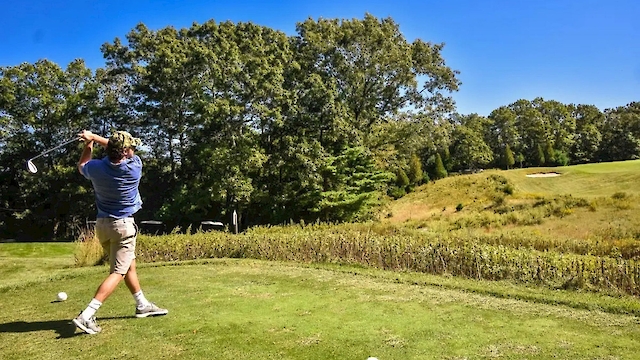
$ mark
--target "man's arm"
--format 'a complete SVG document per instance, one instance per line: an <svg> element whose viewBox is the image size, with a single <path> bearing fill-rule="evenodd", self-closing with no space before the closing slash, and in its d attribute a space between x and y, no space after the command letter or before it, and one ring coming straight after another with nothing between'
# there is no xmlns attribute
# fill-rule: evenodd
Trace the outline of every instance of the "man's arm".
<svg viewBox="0 0 640 360"><path fill-rule="evenodd" d="M86 130L77 135L84 141L85 145L81 157L77 164L78 170L83 175L82 170L85 164L90 161L92 157L93 143L96 142L106 148L109 140L105 138Z"/></svg>
<svg viewBox="0 0 640 360"><path fill-rule="evenodd" d="M92 133L92 132L87 130L83 130L82 132L78 134L79 137L86 141L93 141L99 144L105 148L107 147L108 143L108 139L96 134Z"/></svg>
<svg viewBox="0 0 640 360"><path fill-rule="evenodd" d="M93 144L93 140L87 140L85 139L83 151L81 156L80 159L77 164L78 170L81 174L83 174L82 170L86 163L90 161L92 157Z"/></svg>

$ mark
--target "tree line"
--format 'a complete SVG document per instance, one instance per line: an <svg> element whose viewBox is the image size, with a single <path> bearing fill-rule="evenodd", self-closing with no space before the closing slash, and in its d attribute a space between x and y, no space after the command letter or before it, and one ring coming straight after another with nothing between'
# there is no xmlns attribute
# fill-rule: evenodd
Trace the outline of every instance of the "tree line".
<svg viewBox="0 0 640 360"><path fill-rule="evenodd" d="M447 66L441 52L444 45L404 38L395 20L366 14L363 19L308 19L297 24L295 36L254 24L210 21L181 29L168 27L153 31L141 23L126 35L126 42L117 38L101 47L106 67L90 70L80 58L63 68L47 60L0 68L0 228L5 237L62 238L73 236L95 213L91 186L74 168L80 152L67 148L38 159L38 174L27 173L26 160L87 128L106 137L113 129L126 130L144 140L139 152L144 161L144 176L140 188L144 203L138 218L163 220L169 227L196 225L203 220L229 221L233 210L239 214L241 226L306 221L344 222L371 219L385 199L400 197L418 185L457 171L495 167L558 165L637 158L640 135L640 104L635 103L603 111L591 105L573 105L540 99L521 100L493 111L489 116L457 114L450 94L459 88L458 72Z"/></svg>

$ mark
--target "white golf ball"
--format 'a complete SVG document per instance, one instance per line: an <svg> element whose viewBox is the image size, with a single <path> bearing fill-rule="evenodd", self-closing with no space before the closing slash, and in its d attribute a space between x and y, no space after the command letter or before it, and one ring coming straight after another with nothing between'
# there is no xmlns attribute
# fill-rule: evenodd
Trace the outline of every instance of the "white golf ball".
<svg viewBox="0 0 640 360"><path fill-rule="evenodd" d="M67 294L64 292L59 292L57 295L58 302L59 301L65 301L67 298Z"/></svg>

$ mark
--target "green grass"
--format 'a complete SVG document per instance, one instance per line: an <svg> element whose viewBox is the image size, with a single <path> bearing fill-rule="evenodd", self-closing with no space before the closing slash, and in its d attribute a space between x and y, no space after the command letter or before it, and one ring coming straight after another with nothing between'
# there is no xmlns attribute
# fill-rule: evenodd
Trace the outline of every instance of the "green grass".
<svg viewBox="0 0 640 360"><path fill-rule="evenodd" d="M640 189L637 185L640 181L640 160L591 164L549 168L535 168L519 169L498 172L514 184L517 192L524 193L554 195L568 194L578 197L608 197L617 192L625 192L635 195L640 195ZM561 174L557 177L541 178L526 177L527 174L532 174L537 172L557 172Z"/></svg>
<svg viewBox="0 0 640 360"><path fill-rule="evenodd" d="M58 243L46 242L40 243L34 242L36 243L4 243L0 245L0 257L23 258L57 258L62 257L67 258L67 256L72 254L75 249L76 245L75 243Z"/></svg>
<svg viewBox="0 0 640 360"><path fill-rule="evenodd" d="M140 319L133 318L133 300L123 284L97 313L103 332L97 336L81 335L69 322L86 305L107 270L104 266L62 269L55 275L44 278L25 271L22 275L25 285L8 285L4 279L0 281L0 340L0 359L44 359L77 358L108 359L365 359L370 356L386 359L538 359L633 358L640 350L640 327L636 317L622 312L640 308L638 301L631 297L617 297L568 291L554 291L499 282L487 282L422 274L323 264L308 265L293 263L247 260L212 259L184 262L141 264L139 273L147 297L170 310L167 317ZM66 291L70 299L64 302L53 302L58 291ZM21 250L0 245L2 253L24 254ZM40 257L24 258L32 261L32 270L41 267ZM607 312L606 306L617 307L616 313ZM68 253L58 257L73 260L73 255Z"/></svg>
<svg viewBox="0 0 640 360"><path fill-rule="evenodd" d="M13 285L18 285L27 281L36 280L42 278L47 278L63 271L67 268L74 267L74 262L73 253L76 246L74 243L0 243L0 274L1 284L6 286Z"/></svg>

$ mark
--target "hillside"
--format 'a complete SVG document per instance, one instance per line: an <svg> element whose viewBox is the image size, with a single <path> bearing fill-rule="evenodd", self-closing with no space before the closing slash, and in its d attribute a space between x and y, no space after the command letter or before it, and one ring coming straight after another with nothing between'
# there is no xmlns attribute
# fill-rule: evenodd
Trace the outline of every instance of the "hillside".
<svg viewBox="0 0 640 360"><path fill-rule="evenodd" d="M495 233L500 232L519 232L552 237L584 239L594 237L610 240L640 239L640 213L636 204L640 191L637 185L640 181L640 160L582 165L552 168L535 168L485 171L477 174L453 176L423 185L408 195L390 204L384 222L436 231L451 231L463 229L467 232ZM535 174L552 174L556 176L530 177Z"/></svg>

